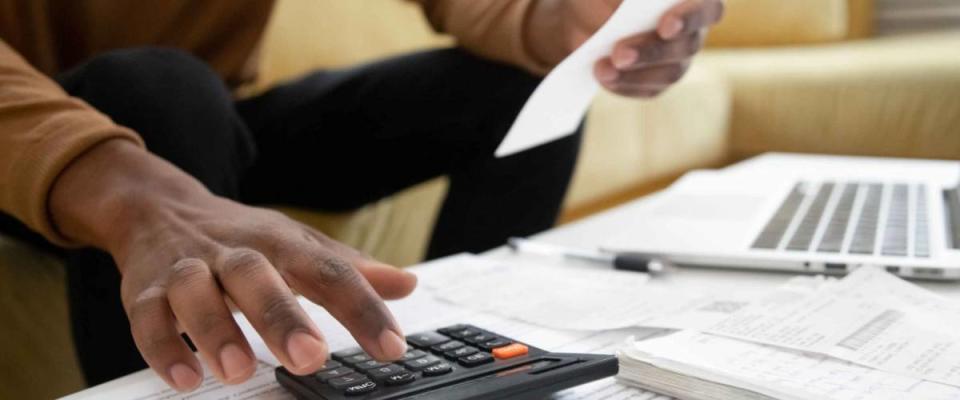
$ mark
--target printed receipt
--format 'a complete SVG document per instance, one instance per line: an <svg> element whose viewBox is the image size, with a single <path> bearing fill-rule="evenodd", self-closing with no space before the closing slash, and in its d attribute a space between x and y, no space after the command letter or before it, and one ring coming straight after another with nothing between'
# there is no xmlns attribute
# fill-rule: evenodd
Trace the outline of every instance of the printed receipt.
<svg viewBox="0 0 960 400"><path fill-rule="evenodd" d="M680 0L625 0L605 24L589 39L548 74L525 104L507 135L496 151L496 157L504 157L573 133L581 122L599 87L593 76L593 66L596 61L609 54L617 41L633 34L654 30L659 17Z"/></svg>
<svg viewBox="0 0 960 400"><path fill-rule="evenodd" d="M861 268L839 282L806 293L794 290L780 290L744 308L705 332L755 342L828 355L862 365L917 378L960 387L960 323L957 304L902 281L877 268Z"/></svg>

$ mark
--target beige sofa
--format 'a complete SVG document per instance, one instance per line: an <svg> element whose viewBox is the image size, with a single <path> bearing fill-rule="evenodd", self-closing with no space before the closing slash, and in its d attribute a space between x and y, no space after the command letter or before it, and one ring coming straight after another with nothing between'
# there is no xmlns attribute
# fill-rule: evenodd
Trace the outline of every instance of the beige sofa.
<svg viewBox="0 0 960 400"><path fill-rule="evenodd" d="M711 34L710 45L681 83L656 100L632 100L604 94L597 98L590 114L581 160L565 206L565 220L577 218L656 189L688 169L723 165L767 150L960 159L960 51L960 32L909 37L869 39L870 0L728 0L728 19ZM262 77L252 92L318 67L340 67L416 49L452 45L451 39L432 33L416 8L398 0L280 0L264 44ZM50 398L82 388L70 339L61 263L56 259L0 237L0 399ZM298 210L285 210L384 260L405 266L420 260L446 183L441 178L349 214L330 215Z"/></svg>

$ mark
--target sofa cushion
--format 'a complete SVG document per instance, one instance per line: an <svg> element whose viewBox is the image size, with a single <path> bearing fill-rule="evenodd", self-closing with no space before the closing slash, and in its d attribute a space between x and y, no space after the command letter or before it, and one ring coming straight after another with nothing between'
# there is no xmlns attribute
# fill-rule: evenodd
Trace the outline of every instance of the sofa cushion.
<svg viewBox="0 0 960 400"><path fill-rule="evenodd" d="M960 32L904 36L808 47L789 47L762 50L758 49L710 50L700 62L721 71L732 83L734 103L731 125L731 148L738 158L771 151L958 159L960 155L960 136L956 133L960 122L960 54Z"/></svg>
<svg viewBox="0 0 960 400"><path fill-rule="evenodd" d="M594 211L613 201L642 194L650 183L673 177L690 169L716 166L727 160L727 136L730 95L725 81L710 70L695 65L679 83L657 98L648 100L627 98L604 92L597 97L587 118L587 128L579 161L565 207L567 213L578 216Z"/></svg>
<svg viewBox="0 0 960 400"><path fill-rule="evenodd" d="M46 399L65 395L83 388L84 384L75 356L68 319L68 310L63 266L59 259L16 241L0 236L0 322L0 399Z"/></svg>
<svg viewBox="0 0 960 400"><path fill-rule="evenodd" d="M847 36L849 15L847 0L726 0L726 14L722 22L712 29L707 42L709 46L720 47L767 46L795 44L817 43L844 40Z"/></svg>
<svg viewBox="0 0 960 400"><path fill-rule="evenodd" d="M405 0L372 0L354 1L332 0L278 0L272 17L267 27L262 45L260 74L256 86L261 89L283 80L290 79L318 68L343 67L416 50L451 45L454 41L433 31L418 5Z"/></svg>

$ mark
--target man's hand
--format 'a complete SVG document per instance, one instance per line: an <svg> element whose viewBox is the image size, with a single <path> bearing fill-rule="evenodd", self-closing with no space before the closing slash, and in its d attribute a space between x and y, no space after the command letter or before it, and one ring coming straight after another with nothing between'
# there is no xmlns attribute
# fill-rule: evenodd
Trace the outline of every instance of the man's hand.
<svg viewBox="0 0 960 400"><path fill-rule="evenodd" d="M52 218L65 236L111 252L122 273L121 297L137 347L149 365L176 390L192 390L202 382L198 360L180 337L181 328L191 337L201 357L222 382L239 383L251 377L256 364L250 347L230 313L228 299L240 309L283 365L296 374L312 373L325 363L328 350L321 333L299 305L291 288L324 307L339 320L369 354L382 361L400 358L406 349L403 334L381 298L400 298L412 292L417 280L413 275L374 260L274 211L250 207L210 194L200 183L170 164L130 144L119 140L102 143L70 165L54 184L49 203Z"/></svg>
<svg viewBox="0 0 960 400"><path fill-rule="evenodd" d="M682 78L689 66L691 59L702 47L705 36L705 29L722 19L724 7L722 0L686 0L667 11L660 19L656 30L620 39L609 56L597 61L594 70L595 77L605 88L621 95L635 97L654 97ZM600 28L621 4L622 0L541 0L534 10L528 35L531 50L538 59L551 65L559 62L582 44Z"/></svg>

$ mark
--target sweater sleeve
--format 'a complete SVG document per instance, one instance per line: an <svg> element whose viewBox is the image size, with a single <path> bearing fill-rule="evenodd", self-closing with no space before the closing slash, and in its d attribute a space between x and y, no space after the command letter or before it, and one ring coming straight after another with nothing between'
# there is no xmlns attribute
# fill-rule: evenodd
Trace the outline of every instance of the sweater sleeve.
<svg viewBox="0 0 960 400"><path fill-rule="evenodd" d="M74 160L96 145L111 139L128 140L142 147L144 143L133 130L116 125L107 117L79 99L68 96L56 83L33 68L6 43L0 40L0 210L18 219L54 243L63 246L73 246L70 241L58 234L47 211L48 197L53 184L62 171Z"/></svg>
<svg viewBox="0 0 960 400"><path fill-rule="evenodd" d="M483 57L519 66L535 74L542 75L549 71L551 67L533 57L526 42L525 31L529 14L537 0L413 0L421 4L428 19L436 31L450 34L455 37L460 46Z"/></svg>

